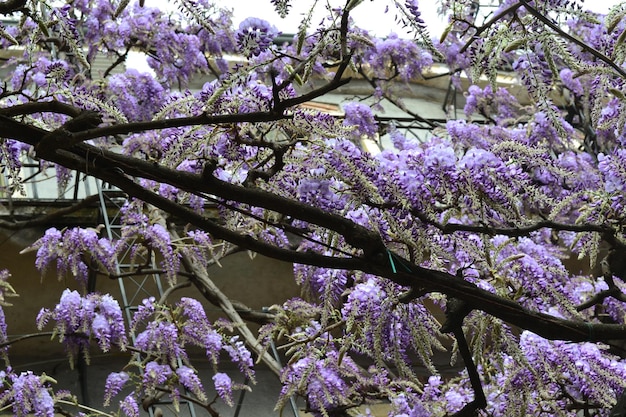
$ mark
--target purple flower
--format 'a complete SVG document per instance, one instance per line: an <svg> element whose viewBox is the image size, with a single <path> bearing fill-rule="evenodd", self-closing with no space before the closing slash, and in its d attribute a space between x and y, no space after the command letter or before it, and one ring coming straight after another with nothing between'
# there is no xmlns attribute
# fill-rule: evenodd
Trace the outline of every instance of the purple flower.
<svg viewBox="0 0 626 417"><path fill-rule="evenodd" d="M361 103L351 102L342 106L345 113L344 125L354 127L355 131L354 137L359 138L363 135L373 139L376 136L378 129L376 120L370 107Z"/></svg>
<svg viewBox="0 0 626 417"><path fill-rule="evenodd" d="M148 391L154 390L157 386L162 385L167 381L172 374L172 368L168 365L162 365L154 361L149 361L145 366L143 377L143 388Z"/></svg>
<svg viewBox="0 0 626 417"><path fill-rule="evenodd" d="M345 289L346 284L348 280L348 274L346 271L315 267L297 264L293 266L297 282L307 288L312 298L317 299L321 299L328 296L328 302L337 303Z"/></svg>
<svg viewBox="0 0 626 417"><path fill-rule="evenodd" d="M115 372L109 374L106 381L105 385L104 404L105 406L109 405L111 399L120 392L126 383L129 379L129 374L125 372Z"/></svg>
<svg viewBox="0 0 626 417"><path fill-rule="evenodd" d="M620 149L615 150L612 154L608 155L602 154L598 154L598 168L604 179L604 187L605 191L610 193L617 192L622 192L626 191L626 149Z"/></svg>
<svg viewBox="0 0 626 417"><path fill-rule="evenodd" d="M559 74L561 79L566 88L568 89L577 96L581 96L585 93L582 85L579 79L574 77L574 72L570 69L564 67Z"/></svg>
<svg viewBox="0 0 626 417"><path fill-rule="evenodd" d="M222 337L213 327L206 316L204 309L198 300L183 297L177 305L182 311L187 320L182 325L182 332L181 339L192 344L205 348L207 356L215 365L218 362L220 350L222 349Z"/></svg>
<svg viewBox="0 0 626 417"><path fill-rule="evenodd" d="M422 72L433 64L433 59L431 54L424 49L419 47L415 41L406 39L401 39L395 33L391 33L386 39L380 39L376 41L374 48L371 48L365 59L374 71L376 75L382 78L387 78L396 71L403 81L408 81L421 76Z"/></svg>
<svg viewBox="0 0 626 417"><path fill-rule="evenodd" d="M130 327L131 332L135 332L139 324L146 321L155 313L156 309L156 301L155 297L148 297L150 298L143 299L142 303L134 314Z"/></svg>
<svg viewBox="0 0 626 417"><path fill-rule="evenodd" d="M93 294L89 296L94 300L94 310L98 311L95 316L91 326L95 337L99 342L101 349L106 353L110 348L112 343L117 343L123 350L126 344L126 340L124 320L121 309L117 301L107 294L101 296Z"/></svg>
<svg viewBox="0 0 626 417"><path fill-rule="evenodd" d="M174 364L177 359L186 357L185 351L180 344L178 330L176 324L164 322L153 322L148 323L146 330L137 335L135 342L136 347L146 352L150 352L165 356L170 364Z"/></svg>
<svg viewBox="0 0 626 417"><path fill-rule="evenodd" d="M553 146L562 144L561 136L555 125L557 123L561 125L560 128L570 136L574 134L574 129L563 119L556 120L550 117L548 113L543 111L539 111L535 113L533 121L530 125L532 129L528 138L529 144L534 145L540 144Z"/></svg>
<svg viewBox="0 0 626 417"><path fill-rule="evenodd" d="M182 385L191 392L201 401L206 401L206 396L201 382L196 372L192 369L186 366L180 366L176 371L179 380Z"/></svg>
<svg viewBox="0 0 626 417"><path fill-rule="evenodd" d="M208 332L204 335L203 342L206 348L206 354L209 359L211 359L214 364L217 364L219 353L223 346L222 337L217 331L213 330Z"/></svg>
<svg viewBox="0 0 626 417"><path fill-rule="evenodd" d="M389 125L388 133L393 144L394 148L400 151L407 150L405 151L415 150L419 146L419 142L415 139L409 138L400 131L393 123Z"/></svg>
<svg viewBox="0 0 626 417"><path fill-rule="evenodd" d="M54 228L48 229L42 238L33 244L31 248L37 249L36 266L43 274L51 264L56 263L58 275L69 273L82 282L86 282L89 270L86 260L92 259L102 266L104 270L114 273L116 257L114 250L109 240L98 236L98 230L91 228L80 228L76 227L62 232Z"/></svg>
<svg viewBox="0 0 626 417"><path fill-rule="evenodd" d="M54 401L47 387L45 387L40 377L29 371L24 372L19 375L10 375L12 384L13 398L14 399L13 408L15 415L25 415L31 413L38 417L54 417Z"/></svg>
<svg viewBox="0 0 626 417"><path fill-rule="evenodd" d="M366 313L367 309L363 308L366 305L376 306L380 304L382 299L386 297L386 293L380 285L378 284L376 279L372 278L365 281L367 282L357 284L350 293L346 302L343 307L342 313L345 317L352 313L356 314L360 313Z"/></svg>
<svg viewBox="0 0 626 417"><path fill-rule="evenodd" d="M237 44L242 54L247 57L255 56L268 49L279 32L275 27L268 22L262 19L251 17L241 22L238 31L236 32Z"/></svg>
<svg viewBox="0 0 626 417"><path fill-rule="evenodd" d="M424 21L421 17L421 13L419 10L419 5L417 0L406 0L405 2L405 6L409 12L413 15L414 20L421 26L426 26L425 22Z"/></svg>
<svg viewBox="0 0 626 417"><path fill-rule="evenodd" d="M140 417L139 408L137 401L133 394L129 394L124 400L120 401L120 409L129 417Z"/></svg>
<svg viewBox="0 0 626 417"><path fill-rule="evenodd" d="M457 162L457 157L454 150L450 144L445 142L443 143L438 143L428 147L425 156L424 161L426 168L431 169L435 168L444 169L444 170L455 166Z"/></svg>
<svg viewBox="0 0 626 417"><path fill-rule="evenodd" d="M528 362L522 367L531 371L519 375L524 377L516 379L514 383L540 385L548 389L551 387L556 392L561 389L554 381L565 384L569 396L579 401L591 401L602 404L613 401L616 396L623 390L623 383L626 372L626 364L623 359L613 356L594 343L569 343L562 341L552 341L544 339L525 330L520 337L520 346ZM509 389L519 389L519 385Z"/></svg>
<svg viewBox="0 0 626 417"><path fill-rule="evenodd" d="M253 381L254 379L254 373L252 369L253 365L252 357L250 351L246 348L244 343L240 340L239 341L239 336L233 336L230 340L230 344L225 344L223 348L228 353L230 357L233 362L238 364L240 371Z"/></svg>
<svg viewBox="0 0 626 417"><path fill-rule="evenodd" d="M144 217L130 209L123 211L129 215L128 221L133 222L123 229L123 235L121 240L124 244L118 243L116 246L118 253L128 249L127 245L131 245L131 248L136 250L138 247L136 243L137 239L141 238L143 244L160 253L163 259L160 264L166 272L166 276L170 284L175 284L180 264L180 256L172 246L171 237L168 231L160 224L155 224L149 225Z"/></svg>
<svg viewBox="0 0 626 417"><path fill-rule="evenodd" d="M223 373L217 373L212 377L216 391L220 397L224 402L230 406L234 405L232 397L232 393L233 387L231 378L227 374Z"/></svg>
<svg viewBox="0 0 626 417"><path fill-rule="evenodd" d="M102 295L93 293L83 297L76 291L65 289L59 302L53 311L42 309L37 317L37 324L40 329L51 319L55 322L55 326L60 342L64 343L70 353L76 352L83 346L87 346L89 341L92 337L96 339L101 349L105 352L114 344L124 349L127 342L123 316L118 303L108 294Z"/></svg>
<svg viewBox="0 0 626 417"><path fill-rule="evenodd" d="M470 393L466 393L464 396L461 392L454 390L447 390L444 396L447 403L446 408L450 413L454 413L461 409L462 407L473 399L473 395Z"/></svg>
<svg viewBox="0 0 626 417"><path fill-rule="evenodd" d="M0 308L0 343L6 343L8 340L7 330L7 326L5 314L3 309L1 305ZM5 356L8 350L8 346L7 346L0 348L0 353Z"/></svg>
<svg viewBox="0 0 626 417"><path fill-rule="evenodd" d="M116 74L108 78L108 89L106 90L110 101L121 110L129 121L146 121L151 120L155 113L161 108L165 95L163 86L157 82L151 74L147 73L140 73L134 69L129 69L123 74Z"/></svg>
<svg viewBox="0 0 626 417"><path fill-rule="evenodd" d="M208 324L208 320L205 313L204 308L201 303L197 300L192 298L186 297L182 297L180 301L177 303L177 307L181 308L184 315L188 320L186 324L192 324L196 326L200 326L204 327Z"/></svg>
<svg viewBox="0 0 626 417"><path fill-rule="evenodd" d="M47 66L45 70L46 75L51 78L59 81L63 81L68 78L70 69L68 64L64 61L54 61Z"/></svg>
<svg viewBox="0 0 626 417"><path fill-rule="evenodd" d="M327 360L315 359L311 357L304 357L285 369L282 378L284 385L281 396L289 395L295 391L306 396L307 401L312 409L318 411L327 410L344 405L349 395L350 388L348 384L344 381L336 364L336 358Z"/></svg>

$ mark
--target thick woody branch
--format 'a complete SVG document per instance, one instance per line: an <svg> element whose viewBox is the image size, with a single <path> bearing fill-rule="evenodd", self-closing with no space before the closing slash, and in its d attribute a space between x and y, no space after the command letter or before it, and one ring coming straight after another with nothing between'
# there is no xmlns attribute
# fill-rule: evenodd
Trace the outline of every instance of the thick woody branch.
<svg viewBox="0 0 626 417"><path fill-rule="evenodd" d="M444 234L451 234L459 232L465 232L481 234L492 236L501 235L511 237L518 237L527 236L531 233L545 228L557 231L567 231L579 233L586 232L598 233L609 243L614 246L624 246L621 242L615 238L616 230L608 225L600 224L569 224L556 222L549 220L541 220L526 226L504 227L494 227L486 225L478 225L449 222L444 224L436 221L430 218L422 212L412 209L411 213L421 221L436 228Z"/></svg>
<svg viewBox="0 0 626 417"><path fill-rule="evenodd" d="M341 64L334 78L329 82L305 94L275 103L273 111L215 115L203 114L196 116L131 123L89 129L72 135L68 145L72 145L90 139L109 136L134 133L151 130L160 130L169 128L202 125L213 125L242 123L247 122L251 123L268 122L292 118L292 115L285 113L288 109L299 105L328 93L350 82L350 79L343 79L342 75L350 62L346 59Z"/></svg>
<svg viewBox="0 0 626 417"><path fill-rule="evenodd" d="M78 116L82 111L82 110L73 106L54 100L41 102L31 102L13 105L12 106L0 109L0 114L9 117L13 117L38 113L58 113L73 117Z"/></svg>
<svg viewBox="0 0 626 417"><path fill-rule="evenodd" d="M7 15L15 12L20 10L24 8L27 2L26 0L8 0L0 2L0 14Z"/></svg>
<svg viewBox="0 0 626 417"><path fill-rule="evenodd" d="M346 258L326 256L312 252L301 252L273 246L249 236L245 236L220 226L198 214L165 198L145 190L130 180L110 177L107 180L135 196L177 216L184 217L192 224L214 234L219 238L232 242L242 247L275 259L323 267L350 270L358 270L387 278L401 285L411 287L421 291L440 292L467 302L471 308L480 310L520 328L529 330L545 338L575 341L599 341L613 339L626 339L626 326L621 325L592 323L564 319L528 310L515 302L481 289L474 285L445 272L427 269L413 264L407 260L403 261L410 271L395 271L390 265L387 257L380 253L373 256Z"/></svg>
<svg viewBox="0 0 626 417"><path fill-rule="evenodd" d="M246 188L220 181L214 178L177 171L131 157L119 155L84 144L79 144L68 150L57 150L45 156L47 160L59 163L69 168L89 173L118 187L130 195L145 201L210 233L215 237L272 258L285 261L336 269L357 270L387 278L401 285L428 292L439 292L466 301L471 308L481 310L508 323L533 332L545 338L575 341L600 341L612 339L626 340L626 325L602 324L562 319L545 314L531 311L510 300L483 290L448 273L419 267L406 260L409 271L396 270L390 266L384 245L378 234L340 216L262 190ZM126 175L157 180L187 191L201 191L233 201L238 201L278 212L326 228L343 236L350 245L363 250L363 257L336 257L278 247L229 229L185 207L143 188ZM5 135L35 145L47 132L0 115L0 127Z"/></svg>
<svg viewBox="0 0 626 417"><path fill-rule="evenodd" d="M401 285L412 287L419 291L440 292L467 302L472 309L481 310L490 315L522 329L531 331L547 339L554 340L566 340L575 342L590 341L622 340L626 339L626 325L592 323L584 321L564 319L526 309L519 304L508 299L483 290L468 282L459 279L455 276L442 271L432 270L415 265L406 260L405 264L409 266L411 272L399 270L391 271L389 267L382 267L371 262L361 270L387 278Z"/></svg>
<svg viewBox="0 0 626 417"><path fill-rule="evenodd" d="M464 362L474 393L474 399L463 407L463 408L453 415L455 417L475 416L477 411L477 410L486 408L487 403L478 371L470 350L461 325L454 327L453 332L457 341L459 352Z"/></svg>

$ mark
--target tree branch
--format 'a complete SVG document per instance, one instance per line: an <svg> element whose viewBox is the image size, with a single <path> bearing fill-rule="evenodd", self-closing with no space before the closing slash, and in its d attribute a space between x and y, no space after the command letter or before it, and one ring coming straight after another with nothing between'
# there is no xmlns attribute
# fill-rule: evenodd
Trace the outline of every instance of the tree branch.
<svg viewBox="0 0 626 417"><path fill-rule="evenodd" d="M22 341L34 338L47 336L48 337L52 336L55 332L39 332L41 333L36 333L24 335L8 341L1 343L0 344L0 348L3 348Z"/></svg>
<svg viewBox="0 0 626 417"><path fill-rule="evenodd" d="M466 417L475 416L477 411L486 407L487 403L478 371L469 348L461 325L459 325L454 327L453 332L458 344L459 351L466 367L472 388L474 392L474 399L463 407L463 408L454 414L454 417Z"/></svg>
<svg viewBox="0 0 626 417"><path fill-rule="evenodd" d="M45 113L47 112L64 114L68 116L75 117L79 115L83 110L79 108L54 100L49 101L37 102L29 102L21 104L16 104L9 107L1 108L0 110L0 114L4 116L11 117L34 114L37 113Z"/></svg>
<svg viewBox="0 0 626 417"><path fill-rule="evenodd" d="M613 339L626 339L626 325L592 323L562 319L545 314L531 311L510 300L488 292L445 272L427 269L413 264L408 260L404 261L410 272L392 269L386 255L387 251L379 235L343 217L259 189L250 189L220 181L212 176L208 178L166 168L134 158L115 154L83 143L66 150L59 149L45 156L47 160L59 163L68 168L85 172L108 182L129 194L180 218L184 218L190 223L212 234L215 238L225 240L244 248L278 260L322 267L349 270L359 270L386 278L403 286L411 287L419 291L438 292L466 301L472 308L480 310L522 329L529 330L545 338L575 341L599 341ZM167 183L186 191L200 191L282 213L320 226L339 233L350 245L364 250L363 257L336 257L278 247L229 229L183 206L145 189L129 178L125 174ZM48 132L0 115L0 127L5 135L34 145Z"/></svg>
<svg viewBox="0 0 626 417"><path fill-rule="evenodd" d="M547 314L530 311L517 303L479 288L474 285L445 272L427 269L413 264L407 260L403 260L410 272L392 269L386 258L381 252L374 256L343 258L322 255L311 252L302 252L276 247L256 239L251 236L243 235L218 225L206 218L165 198L145 190L130 180L111 177L105 179L135 196L166 211L182 218L210 233L214 234L217 238L226 240L245 248L275 259L322 267L349 270L358 270L387 278L401 285L411 287L419 291L438 292L466 301L472 308L480 310L520 328L529 330L545 338L575 341L599 341L611 339L626 339L626 326L622 325L592 323L562 319ZM397 259L403 259L398 255L394 255ZM348 240L349 236L343 235ZM380 237L376 236L377 242Z"/></svg>
<svg viewBox="0 0 626 417"><path fill-rule="evenodd" d="M15 12L25 7L27 0L8 0L0 2L0 14L7 15Z"/></svg>
<svg viewBox="0 0 626 417"><path fill-rule="evenodd" d="M496 23L502 20L506 15L514 13L518 9L520 8L522 4L517 3L510 6L498 14L494 16L487 22L477 29L469 41L459 50L459 54L465 53L471 44L478 39L481 34L487 30Z"/></svg>
<svg viewBox="0 0 626 417"><path fill-rule="evenodd" d="M560 36L570 41L579 46L584 50L588 52L595 57L606 64L618 73L622 78L626 79L626 71L623 70L622 67L608 57L579 39L567 33L556 24L535 8L529 4L527 0L518 0L528 11L528 12L555 32Z"/></svg>
<svg viewBox="0 0 626 417"><path fill-rule="evenodd" d="M193 274L191 281L212 303L217 304L232 322L235 328L243 338L245 342L269 368L273 373L280 377L282 372L282 368L278 362L270 355L266 351L266 349L262 346L243 320L231 301L215 284L210 278L205 266L200 264L190 257L185 252L181 252L181 261L187 271ZM179 238L175 230L170 229L170 232L175 239Z"/></svg>
<svg viewBox="0 0 626 417"><path fill-rule="evenodd" d="M437 222L418 210L410 210L411 214L418 218L419 220L436 228L444 234L452 234L458 232L467 232L487 235L491 236L500 235L511 237L519 237L526 236L533 232L546 228L559 231L582 232L592 232L599 233L609 243L614 246L620 247L624 245L619 240L615 238L616 230L609 226L601 224L569 224L556 222L549 220L542 220L530 225L518 227L495 227L483 225L475 225L449 222L445 224Z"/></svg>

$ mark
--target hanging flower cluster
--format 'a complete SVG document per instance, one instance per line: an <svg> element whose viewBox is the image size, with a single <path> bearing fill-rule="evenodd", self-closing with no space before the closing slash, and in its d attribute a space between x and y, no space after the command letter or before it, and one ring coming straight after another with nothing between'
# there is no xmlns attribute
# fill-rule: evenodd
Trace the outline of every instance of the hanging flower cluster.
<svg viewBox="0 0 626 417"><path fill-rule="evenodd" d="M0 388L2 391L0 394L0 406L12 408L14 415L20 416L29 414L33 414L38 417L53 417L55 414L55 398L49 386L49 382L54 381L50 378L45 376L38 376L29 371L17 374L10 368L5 370L0 371Z"/></svg>
<svg viewBox="0 0 626 417"><path fill-rule="evenodd" d="M88 355L90 341L95 340L103 352L107 352L114 346L124 351L127 344L126 330L121 309L117 301L107 294L101 295L96 293L92 293L82 297L77 291L66 289L63 293L59 302L53 310L42 309L37 318L37 325L40 330L50 321L54 322L54 331L55 335L71 355L82 354Z"/></svg>
<svg viewBox="0 0 626 417"><path fill-rule="evenodd" d="M242 54L247 57L259 55L267 49L272 44L273 40L279 33L277 29L267 21L257 18L250 17L240 23L239 28L236 34L238 46Z"/></svg>
<svg viewBox="0 0 626 417"><path fill-rule="evenodd" d="M608 414L626 387L624 361L615 342L591 331L597 328L614 331L625 321L626 163L626 77L624 73L626 14L620 5L604 17L585 13L579 1L502 1L484 22L472 0L440 1L441 10L450 14L449 26L439 41L431 40L419 1L388 1L400 30L380 40L355 25L353 10L365 2L352 1L317 16L315 7L305 14L291 45L275 45L279 30L267 21L251 16L232 28L232 13L207 0L178 0L178 10L163 10L141 2L89 0L55 3L34 0L20 3L16 26L0 25L0 47L25 53L9 59L10 72L0 87L1 162L9 182L1 190L10 196L22 186L21 165L27 155L43 161L40 169L55 167L59 186L67 186L74 168L115 184L134 198L122 210L120 235L114 240L101 237L99 228L50 228L34 245L37 269L76 277L84 288L91 274L117 275L116 260L122 255L139 270L154 266L174 289L185 265L210 265L227 252L213 250L227 241L294 264L294 275L302 295L272 308L274 320L261 328L261 339L268 348L278 342L289 359L279 374L283 385L277 405L279 409L293 394L304 397L308 411L327 417L375 400L389 400L390 416L444 416L467 411L479 398L475 375L486 398L485 413L494 416ZM143 399L166 391L176 406L184 393L207 408L215 394L232 406L235 389L247 389L219 367L225 357L250 381L255 381L250 337L235 336L227 323L209 321L200 303L187 297L164 305L148 297L138 309L131 324L133 357L125 369L109 374L104 392L107 407L117 400L121 413L139 417ZM86 353L91 342L104 351L131 349L119 306L109 295L85 294L67 289L56 306L39 312L38 327L50 326L71 355ZM45 377L1 371L0 406L21 415L51 416L59 402ZM454 120L457 103L446 102L444 115L434 120L398 97L419 82L435 83L442 65L452 92L465 92L464 120ZM350 77L361 79L369 99L342 103L343 119L313 109L307 103L343 86ZM512 326L517 314L530 318L519 327L551 322L578 342L552 341ZM436 351L451 350L452 359L464 354L465 340L475 366L464 356L466 370L445 377L433 357ZM377 113L385 102L405 111L420 138L405 134L406 120L383 123ZM190 347L199 348L214 368L211 380L202 380L191 363ZM143 53L155 75L121 67L133 51ZM379 139L385 148L374 156L358 146L361 138ZM103 116L99 126L81 126L79 117L88 110ZM13 290L0 272L0 305ZM0 308L0 344L9 343L4 312ZM273 7L284 17L294 2L273 0ZM50 151L44 144L61 132L68 140ZM501 69L516 80L515 89L503 89ZM113 60L102 72L95 60L102 52ZM196 76L209 76L201 87L190 91ZM13 2L2 2L0 13L9 15Z"/></svg>
<svg viewBox="0 0 626 417"><path fill-rule="evenodd" d="M227 374L217 371L221 352L227 353L233 363L238 364L240 370L254 384L254 374L251 354L236 336L228 336L223 328L212 324L208 319L202 305L197 300L184 297L173 307L158 304L154 298L145 299L134 315L131 330L135 335L133 349L140 351L140 359L132 359L125 371L110 373L105 384L105 406L135 379L142 381L131 395L120 401L120 408L132 411L141 398L150 397L165 389L176 404L180 401L181 388L188 391L198 402L207 403L208 399L205 389L196 369L191 367L187 349L191 347L199 347L206 351L206 355L216 370L213 377L215 391L226 404L232 405L233 390L248 389L245 385L233 382Z"/></svg>
<svg viewBox="0 0 626 417"><path fill-rule="evenodd" d="M115 269L116 252L114 247L108 239L99 237L98 230L90 228L76 228L61 230L54 228L48 229L42 238L41 238L30 247L37 250L36 266L44 274L50 264L55 264L59 276L70 274L83 283L87 282L91 262L96 263L106 271L113 273Z"/></svg>

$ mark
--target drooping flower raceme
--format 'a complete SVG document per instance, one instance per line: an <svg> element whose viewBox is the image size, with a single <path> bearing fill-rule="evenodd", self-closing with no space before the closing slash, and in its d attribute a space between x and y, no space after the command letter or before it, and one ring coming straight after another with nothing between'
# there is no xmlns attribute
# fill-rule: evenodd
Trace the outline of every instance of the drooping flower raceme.
<svg viewBox="0 0 626 417"><path fill-rule="evenodd" d="M598 157L599 164L598 165L599 170L602 174L604 182L604 188L606 192L613 193L618 192L623 193L626 189L626 149L616 149L611 155L599 154Z"/></svg>
<svg viewBox="0 0 626 417"><path fill-rule="evenodd" d="M306 381L303 387L307 398L314 410L325 410L338 408L346 402L349 391L349 386L340 375L334 365L332 359L328 361L321 359L317 359L307 357L299 360L290 366L285 374L284 388L280 395L284 395L289 392L292 384L298 384L302 381Z"/></svg>
<svg viewBox="0 0 626 417"><path fill-rule="evenodd" d="M37 318L37 325L40 330L50 321L54 321L54 331L58 338L66 347L69 353L73 355L82 352L87 353L90 340L95 339L102 350L107 353L113 345L124 351L127 342L124 321L121 309L118 303L109 294L101 295L94 292L83 297L76 291L66 289L63 293L59 302L54 310L42 309Z"/></svg>
<svg viewBox="0 0 626 417"><path fill-rule="evenodd" d="M160 264L164 271L169 283L173 285L176 281L176 275L179 269L180 263L180 257L171 241L171 235L162 224L149 224L145 219L141 218L140 221L135 222L124 228L120 239L116 244L117 253L124 251L130 248L131 254L139 253L141 249L149 248L159 253L162 257ZM130 213L132 209L127 210Z"/></svg>
<svg viewBox="0 0 626 417"><path fill-rule="evenodd" d="M38 417L52 417L55 415L54 406L54 399L44 377L37 376L30 371L20 373L19 375L11 372L8 374L4 371L0 371L0 387L4 390L0 395L0 405L3 406L12 404L14 415L23 416L31 413Z"/></svg>
<svg viewBox="0 0 626 417"><path fill-rule="evenodd" d="M104 403L105 406L109 405L111 399L119 393L124 387L130 378L128 372L114 372L109 374L106 380L105 386Z"/></svg>
<svg viewBox="0 0 626 417"><path fill-rule="evenodd" d="M375 138L377 133L377 125L372 110L369 106L359 103L351 102L344 105L343 108L345 115L344 124L355 129L354 135L357 139L364 135L371 139Z"/></svg>
<svg viewBox="0 0 626 417"><path fill-rule="evenodd" d="M167 363L174 364L180 358L186 358L186 352L180 344L178 330L176 324L165 322L150 322L145 330L136 336L135 346L143 351L163 355L166 359Z"/></svg>
<svg viewBox="0 0 626 417"><path fill-rule="evenodd" d="M402 81L408 81L421 76L424 69L430 67L433 63L432 55L426 50L421 48L413 41L400 38L396 33L391 33L387 38L378 40L366 58L367 62L372 68L378 76L384 79L397 72Z"/></svg>
<svg viewBox="0 0 626 417"><path fill-rule="evenodd" d="M228 375L217 371L221 353L228 353L232 362L237 363L241 371L251 383L255 383L252 355L237 336L228 336L223 327L230 328L230 324L211 323L208 319L201 303L194 299L183 297L173 306L158 304L154 298L145 299L134 315L130 328L136 335L133 348L140 350L143 359L140 363L133 357L130 362L133 366L129 366L122 372L113 372L108 376L105 388L105 401L106 405L133 380L143 381L131 395L122 401L122 409L131 407L126 413L132 412L132 403L146 396L150 397L159 392L168 392L172 401L177 403L183 390L187 390L187 394L202 402L207 402L207 395L197 370L192 367L187 349L191 346L205 349L207 357L212 363L215 370L214 383L217 393L227 404L232 405L232 391L240 389L248 389L246 385L233 383Z"/></svg>
<svg viewBox="0 0 626 417"><path fill-rule="evenodd" d="M55 264L59 276L68 273L72 275L81 282L86 283L90 264L93 260L107 272L114 273L116 256L114 247L108 239L99 237L97 229L79 227L61 231L55 228L48 229L42 238L35 242L30 248L37 249L36 267L44 273L51 264Z"/></svg>
<svg viewBox="0 0 626 417"><path fill-rule="evenodd" d="M227 374L223 373L216 373L212 378L214 383L215 389L218 394L223 401L227 404L231 406L233 405L232 393L233 389L233 383L231 379Z"/></svg>
<svg viewBox="0 0 626 417"><path fill-rule="evenodd" d="M278 30L268 22L262 19L251 17L244 20L240 23L238 31L236 33L237 43L241 53L247 57L258 55L265 50L272 44L273 40L278 34Z"/></svg>
<svg viewBox="0 0 626 417"><path fill-rule="evenodd" d="M133 394L128 394L124 399L120 401L119 405L121 410L129 417L139 417L140 415L138 402L137 401Z"/></svg>
<svg viewBox="0 0 626 417"><path fill-rule="evenodd" d="M123 74L115 74L108 79L108 87L106 91L111 101L121 110L129 121L146 121L151 119L155 112L159 110L164 99L164 89L150 74L142 73L134 69L129 69Z"/></svg>
<svg viewBox="0 0 626 417"><path fill-rule="evenodd" d="M206 401L207 398L202 384L198 375L194 370L184 365L176 369L176 374L180 383L188 390L194 394L200 401Z"/></svg>

